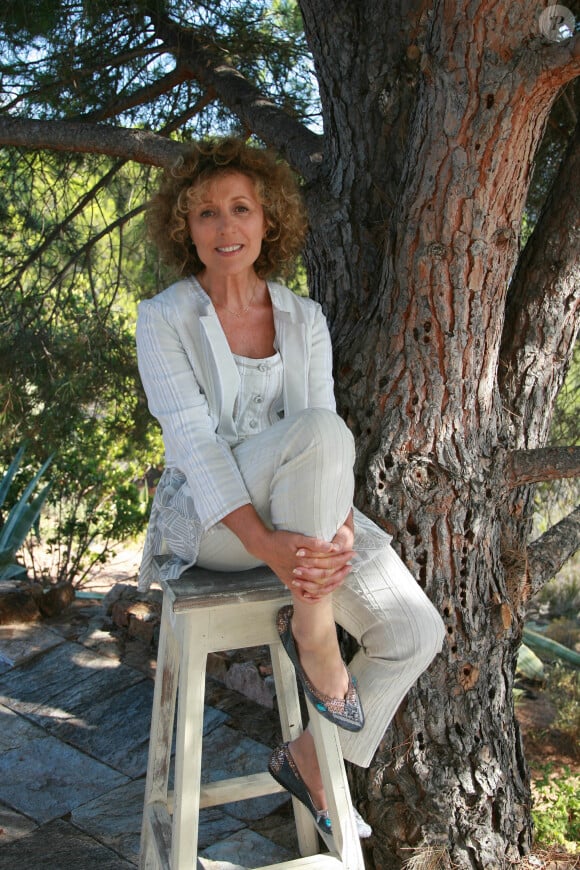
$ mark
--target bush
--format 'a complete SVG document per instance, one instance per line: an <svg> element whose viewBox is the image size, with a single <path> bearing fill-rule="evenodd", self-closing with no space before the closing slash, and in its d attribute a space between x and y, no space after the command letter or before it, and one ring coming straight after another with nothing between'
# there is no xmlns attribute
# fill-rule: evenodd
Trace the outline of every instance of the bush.
<svg viewBox="0 0 580 870"><path fill-rule="evenodd" d="M568 767L558 774L553 774L553 765L548 764L543 767L543 777L533 784L534 808L532 812L535 829L535 839L538 844L547 846L562 845L568 852L575 853L579 852L580 834L580 774L573 775Z"/></svg>
<svg viewBox="0 0 580 870"><path fill-rule="evenodd" d="M6 580L26 577L26 568L16 561L16 555L22 546L26 538L33 529L38 532L38 524L40 513L51 489L51 483L46 484L42 490L33 497L34 492L41 478L52 460L48 459L34 475L20 496L14 500L5 519L0 516L0 580ZM10 501L12 485L19 469L25 452L25 446L22 444L0 482L0 509Z"/></svg>

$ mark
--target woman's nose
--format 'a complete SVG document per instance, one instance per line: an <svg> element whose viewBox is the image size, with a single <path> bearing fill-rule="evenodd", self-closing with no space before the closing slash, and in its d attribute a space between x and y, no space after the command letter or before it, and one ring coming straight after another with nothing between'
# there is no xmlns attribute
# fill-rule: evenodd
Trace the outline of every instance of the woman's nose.
<svg viewBox="0 0 580 870"><path fill-rule="evenodd" d="M228 230L231 225L231 216L226 213L219 216L218 225L218 229L220 233L224 233Z"/></svg>

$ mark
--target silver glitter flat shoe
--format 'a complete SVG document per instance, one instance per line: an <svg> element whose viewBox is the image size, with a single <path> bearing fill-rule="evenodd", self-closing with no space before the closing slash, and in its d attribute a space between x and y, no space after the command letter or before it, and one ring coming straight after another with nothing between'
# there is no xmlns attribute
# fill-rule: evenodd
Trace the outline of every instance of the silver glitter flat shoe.
<svg viewBox="0 0 580 870"><path fill-rule="evenodd" d="M277 617L277 628L282 644L294 666L298 678L307 696L318 712L324 717L345 730L356 732L362 730L364 723L364 715L355 682L347 668L349 680L347 692L345 698L333 698L318 691L313 685L301 666L291 629L291 620L293 613L293 608L290 604L280 608Z"/></svg>
<svg viewBox="0 0 580 870"><path fill-rule="evenodd" d="M283 743L273 751L268 764L268 769L272 777L288 791L305 805L312 815L320 832L326 835L332 835L332 825L327 810L318 810L315 806L291 754L288 743Z"/></svg>

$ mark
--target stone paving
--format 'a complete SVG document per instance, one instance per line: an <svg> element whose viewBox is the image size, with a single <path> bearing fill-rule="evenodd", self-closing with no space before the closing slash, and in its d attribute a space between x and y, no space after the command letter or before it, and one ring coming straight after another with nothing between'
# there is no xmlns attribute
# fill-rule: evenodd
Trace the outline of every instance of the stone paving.
<svg viewBox="0 0 580 870"><path fill-rule="evenodd" d="M153 687L154 653L138 639L127 644L111 631L102 602L77 600L68 614L41 624L0 626L0 870L120 870L137 866ZM279 794L202 811L200 830L200 850L205 870L237 870L287 860L298 855L289 796ZM279 739L277 714L208 677L206 699L203 779L207 780L265 770L270 749Z"/></svg>

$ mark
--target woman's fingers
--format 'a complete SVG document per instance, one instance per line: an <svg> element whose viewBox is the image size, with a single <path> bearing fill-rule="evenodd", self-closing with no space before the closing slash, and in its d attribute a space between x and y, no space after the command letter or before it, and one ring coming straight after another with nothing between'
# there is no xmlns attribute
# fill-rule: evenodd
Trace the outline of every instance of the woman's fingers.
<svg viewBox="0 0 580 870"><path fill-rule="evenodd" d="M348 564L339 571L336 571L323 582L319 581L312 581L305 578L298 580L293 580L290 588L293 593L299 592L315 598L324 597L332 592L341 585L350 572L351 568Z"/></svg>
<svg viewBox="0 0 580 870"><path fill-rule="evenodd" d="M346 554L344 558L333 560L329 560L321 565L320 561L317 565L311 567L300 565L293 569L293 574L296 578L305 580L326 586L337 574L343 572L349 573L351 567L350 558L354 556L354 553L350 554Z"/></svg>

